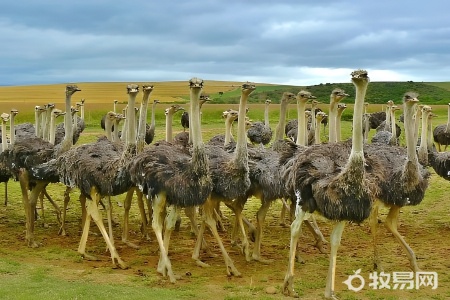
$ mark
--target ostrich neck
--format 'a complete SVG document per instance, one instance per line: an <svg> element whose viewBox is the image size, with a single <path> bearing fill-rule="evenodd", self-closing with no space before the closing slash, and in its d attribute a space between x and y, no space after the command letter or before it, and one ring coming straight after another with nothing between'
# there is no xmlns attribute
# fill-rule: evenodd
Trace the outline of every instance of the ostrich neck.
<svg viewBox="0 0 450 300"><path fill-rule="evenodd" d="M310 129L314 131L316 126L316 115L315 113L316 109L314 105L311 108L311 127Z"/></svg>
<svg viewBox="0 0 450 300"><path fill-rule="evenodd" d="M43 111L40 116L40 128L39 137L43 139L44 139L44 133L46 130L46 111Z"/></svg>
<svg viewBox="0 0 450 300"><path fill-rule="evenodd" d="M45 119L43 135L43 139L46 141L50 140L49 139L49 133L50 121L51 115L53 108L48 108L46 112L45 113ZM69 107L69 111L70 113L70 109Z"/></svg>
<svg viewBox="0 0 450 300"><path fill-rule="evenodd" d="M235 162L239 165L244 166L248 166L248 151L247 147L246 126L246 112L247 100L249 96L248 92L244 91L241 95L239 108L238 119L237 137L235 153Z"/></svg>
<svg viewBox="0 0 450 300"><path fill-rule="evenodd" d="M279 122L276 128L275 136L275 140L279 140L283 139L283 134L285 125L285 121L287 113L287 107L288 103L286 100L282 99L280 105L280 115Z"/></svg>
<svg viewBox="0 0 450 300"><path fill-rule="evenodd" d="M116 104L114 101L113 108L113 112L116 113Z"/></svg>
<svg viewBox="0 0 450 300"><path fill-rule="evenodd" d="M418 165L418 161L416 151L416 147L417 141L415 141L414 137L414 133L409 123L409 120L412 120L414 107L413 105L406 105L405 103L404 108L404 119L407 123L405 126L405 135L407 150L407 160L415 165Z"/></svg>
<svg viewBox="0 0 450 300"><path fill-rule="evenodd" d="M329 142L332 143L336 142L337 141L336 134L336 123L337 107L337 103L334 98L331 98L330 104L329 117Z"/></svg>
<svg viewBox="0 0 450 300"><path fill-rule="evenodd" d="M234 120L227 118L225 122L225 137L224 146L228 145L231 141L232 133L232 123Z"/></svg>
<svg viewBox="0 0 450 300"><path fill-rule="evenodd" d="M418 109L414 116L414 138L416 145L418 141L419 124L422 113L420 109Z"/></svg>
<svg viewBox="0 0 450 300"><path fill-rule="evenodd" d="M49 138L49 142L54 145L55 143L55 137L56 131L55 126L56 118L54 114L53 113L50 119L50 128L49 132L50 136Z"/></svg>
<svg viewBox="0 0 450 300"><path fill-rule="evenodd" d="M306 146L306 130L305 126L306 122L305 111L306 102L302 101L303 100L298 100L297 103L298 120L297 133L297 138L296 143L297 145Z"/></svg>
<svg viewBox="0 0 450 300"><path fill-rule="evenodd" d="M265 108L264 114L264 118L265 122L264 123L266 127L267 127L271 126L269 124L269 103L266 103Z"/></svg>
<svg viewBox="0 0 450 300"><path fill-rule="evenodd" d="M10 119L10 144L11 146L14 145L15 141L15 118L14 114L11 114Z"/></svg>
<svg viewBox="0 0 450 300"><path fill-rule="evenodd" d="M425 157L427 154L428 138L427 140L428 122L428 117L429 113L428 112L424 114L422 114L422 124L421 135L421 139L418 151L418 156L423 157Z"/></svg>
<svg viewBox="0 0 450 300"><path fill-rule="evenodd" d="M148 103L151 92L150 90L146 90L148 91L144 91L143 98L141 104L139 115L138 136L138 141L141 142L145 140L146 127L147 113Z"/></svg>
<svg viewBox="0 0 450 300"><path fill-rule="evenodd" d="M356 85L356 95L354 107L353 125L352 138L352 148L349 160L351 160L355 155L364 158L363 149L363 144L362 123L362 119L364 108L364 101L368 83L367 82L363 82Z"/></svg>
<svg viewBox="0 0 450 300"><path fill-rule="evenodd" d="M129 145L136 144L136 116L134 108L135 106L136 93L130 93L129 96L128 106L127 113L127 125L126 129L127 133L126 138L126 143L127 147Z"/></svg>
<svg viewBox="0 0 450 300"><path fill-rule="evenodd" d="M386 112L386 116L385 127L386 129L384 130L388 130L391 128L389 128L391 124L391 114L392 110L390 106L388 106Z"/></svg>
<svg viewBox="0 0 450 300"><path fill-rule="evenodd" d="M154 102L152 106L151 121L151 128L155 128L155 111L157 102Z"/></svg>
<svg viewBox="0 0 450 300"><path fill-rule="evenodd" d="M391 138L391 142L395 143L395 141L397 138L396 128L395 111L393 110L391 110L391 122L392 120L391 129L391 134L392 132ZM414 137L413 138L414 140Z"/></svg>
<svg viewBox="0 0 450 300"><path fill-rule="evenodd" d="M71 146L72 148L73 142L73 125L71 115L71 94L67 95L66 96L65 107L66 113L64 121L65 122L64 126L65 130L65 134L61 149L62 151L66 151L70 149Z"/></svg>
<svg viewBox="0 0 450 300"><path fill-rule="evenodd" d="M85 115L84 105L82 105L80 109L81 120L82 118L84 121Z"/></svg>
<svg viewBox="0 0 450 300"><path fill-rule="evenodd" d="M113 122L107 117L105 120L105 135L109 141L112 141L112 130ZM115 132L119 131L116 128Z"/></svg>
<svg viewBox="0 0 450 300"><path fill-rule="evenodd" d="M4 151L6 150L8 146L7 139L7 132L6 134L7 127L6 122L2 121L2 151Z"/></svg>
<svg viewBox="0 0 450 300"><path fill-rule="evenodd" d="M449 132L450 130L450 104L448 107L448 117L446 129L446 132Z"/></svg>
<svg viewBox="0 0 450 300"><path fill-rule="evenodd" d="M427 128L428 132L427 133L427 152L428 150L432 151L434 146L433 133L433 128L431 119L426 123L428 123Z"/></svg>
<svg viewBox="0 0 450 300"><path fill-rule="evenodd" d="M343 111L344 110L338 110L336 117L335 123L336 131L336 142L337 142L341 141L341 119Z"/></svg>
<svg viewBox="0 0 450 300"><path fill-rule="evenodd" d="M314 131L315 137L314 143L317 144L319 144L321 140L320 133L320 124L322 120L321 118L316 118L315 121L316 124L315 125Z"/></svg>
<svg viewBox="0 0 450 300"><path fill-rule="evenodd" d="M40 115L39 111L35 111L35 136L38 137L39 137L40 133L40 121L39 117Z"/></svg>
<svg viewBox="0 0 450 300"><path fill-rule="evenodd" d="M172 128L173 118L173 114L169 112L166 116L166 141L168 142L172 142L173 140L172 134L173 130Z"/></svg>
<svg viewBox="0 0 450 300"><path fill-rule="evenodd" d="M192 162L197 172L208 172L207 169L208 163L206 153L202 139L201 131L200 114L200 109L199 100L202 89L200 88L190 88L190 94L191 104L190 106L191 110L189 114L190 118L190 135L192 143L193 150L192 155Z"/></svg>

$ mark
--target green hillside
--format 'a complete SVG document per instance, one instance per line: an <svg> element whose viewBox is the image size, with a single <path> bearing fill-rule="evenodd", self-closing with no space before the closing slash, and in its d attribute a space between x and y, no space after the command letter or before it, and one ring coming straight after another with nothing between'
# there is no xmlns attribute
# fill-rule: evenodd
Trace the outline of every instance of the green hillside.
<svg viewBox="0 0 450 300"><path fill-rule="evenodd" d="M446 104L450 102L450 82L436 83L428 83L407 81L409 82L373 82L369 85L366 97L366 102L373 103L383 104L392 99L395 103L399 103L405 92L413 91L418 93L421 103L430 104ZM355 90L353 84L349 83L328 83L324 84L302 87L296 86L280 85L258 86L256 90L250 95L249 103L263 103L265 99L270 98L274 103L278 103L282 95L285 91L296 93L302 89L309 91L322 102L329 103L329 95L334 88L340 88L345 90L351 96L343 102L351 103L353 102ZM214 94L209 95L213 98L214 103L238 103L239 99L239 89L225 92L222 95Z"/></svg>

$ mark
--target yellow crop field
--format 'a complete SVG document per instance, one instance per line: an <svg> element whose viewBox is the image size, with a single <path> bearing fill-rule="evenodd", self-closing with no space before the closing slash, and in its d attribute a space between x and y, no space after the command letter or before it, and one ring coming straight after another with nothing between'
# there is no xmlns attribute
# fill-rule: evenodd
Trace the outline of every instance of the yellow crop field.
<svg viewBox="0 0 450 300"><path fill-rule="evenodd" d="M0 87L0 104L16 105L19 110L21 103L31 105L45 104L51 102L56 103L64 103L64 93L66 84L54 84L50 85L11 86ZM73 100L78 101L84 97L90 103L107 103L112 104L115 99L121 102L127 101L126 88L128 83L124 82L81 82L76 84L82 91L77 93ZM162 102L176 102L188 100L189 95L188 80L184 81L146 82L132 82L140 85L145 84L150 84L155 86L151 98L160 100ZM203 93L208 94L213 94L230 91L239 88L242 82L219 81L211 81L205 80L205 87ZM269 85L267 84L258 84L261 85Z"/></svg>

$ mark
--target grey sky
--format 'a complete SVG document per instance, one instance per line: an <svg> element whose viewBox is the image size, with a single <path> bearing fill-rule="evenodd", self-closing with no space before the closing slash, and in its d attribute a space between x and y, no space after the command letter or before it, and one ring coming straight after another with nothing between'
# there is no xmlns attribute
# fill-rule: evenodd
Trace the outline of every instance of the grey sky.
<svg viewBox="0 0 450 300"><path fill-rule="evenodd" d="M249 81L286 84L307 85L331 82L349 82L349 73L356 68L368 69L372 81L450 81L450 20L446 0L416 1L356 1L352 0L338 1L235 0L143 1L112 1L100 0L54 1L6 0L0 5L0 85L12 85L104 81L150 81L187 80L194 75L209 80Z"/></svg>

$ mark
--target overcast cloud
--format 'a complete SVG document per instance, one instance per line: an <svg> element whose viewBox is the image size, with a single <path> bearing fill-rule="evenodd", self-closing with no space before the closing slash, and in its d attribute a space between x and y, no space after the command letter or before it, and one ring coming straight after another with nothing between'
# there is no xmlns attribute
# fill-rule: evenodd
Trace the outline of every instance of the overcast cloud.
<svg viewBox="0 0 450 300"><path fill-rule="evenodd" d="M2 1L0 12L0 85L10 85L110 81L151 81L186 80L193 76L211 80L248 81L299 85L309 85L330 82L349 82L350 72L357 67L367 69L372 81L450 81L450 20L446 0L412 1L379 0L375 1L320 1L252 0L126 1L86 0L69 1L8 1Z"/></svg>

